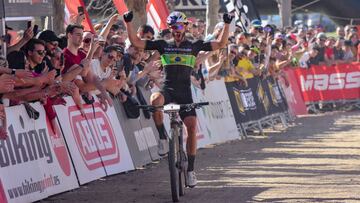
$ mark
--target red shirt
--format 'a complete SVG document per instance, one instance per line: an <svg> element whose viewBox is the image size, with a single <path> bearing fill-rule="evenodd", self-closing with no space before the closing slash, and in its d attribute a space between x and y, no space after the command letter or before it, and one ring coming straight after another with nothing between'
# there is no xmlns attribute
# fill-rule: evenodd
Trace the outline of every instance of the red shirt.
<svg viewBox="0 0 360 203"><path fill-rule="evenodd" d="M86 58L86 54L83 51L79 50L78 51L77 55L72 54L66 47L63 51L65 62L64 67L63 74L67 72L71 66L73 66L75 64L80 64L83 59Z"/></svg>
<svg viewBox="0 0 360 203"><path fill-rule="evenodd" d="M333 48L326 47L325 50L325 54L330 60L334 55L334 53Z"/></svg>

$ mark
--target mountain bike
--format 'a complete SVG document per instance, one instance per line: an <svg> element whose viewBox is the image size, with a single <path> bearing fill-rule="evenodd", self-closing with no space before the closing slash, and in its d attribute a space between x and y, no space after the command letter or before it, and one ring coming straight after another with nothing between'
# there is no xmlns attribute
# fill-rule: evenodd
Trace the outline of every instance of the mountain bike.
<svg viewBox="0 0 360 203"><path fill-rule="evenodd" d="M170 127L171 125L170 133L168 133L169 146L168 159L172 197L173 202L178 202L180 197L185 194L186 180L187 161L187 157L186 153L184 149L183 140L183 124L179 117L179 112L186 111L190 111L193 109L197 109L209 104L208 102L200 102L202 103L182 104L170 104L162 106L144 105L139 105L138 107L145 110L152 112L158 111L162 111L170 116Z"/></svg>

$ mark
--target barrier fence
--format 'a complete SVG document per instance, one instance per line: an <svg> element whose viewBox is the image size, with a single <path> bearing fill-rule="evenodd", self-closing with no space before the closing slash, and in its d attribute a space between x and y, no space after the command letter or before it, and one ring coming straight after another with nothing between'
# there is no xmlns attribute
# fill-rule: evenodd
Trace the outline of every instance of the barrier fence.
<svg viewBox="0 0 360 203"><path fill-rule="evenodd" d="M6 107L8 138L0 141L0 202L28 202L40 200L52 195L77 188L82 185L106 176L136 169L160 158L157 153L157 146L158 134L152 118L148 114L141 111L138 118L129 119L123 105L117 97L113 98L115 104L104 113L97 99L92 105L85 105L85 117L81 115L71 97L65 97L66 105L59 105L53 106L57 114L55 119L51 121L47 119L43 106L39 103L31 103L32 107L39 112L39 118L35 119L30 118L23 105ZM197 110L198 126L197 140L199 148L207 145L220 143L241 138L248 130L259 129L261 133L264 126L272 126L280 121L285 127L288 116L288 110L295 115L306 113L305 102L319 102L334 98L326 95L333 95L335 99L348 100L359 100L360 90L360 79L359 64L352 64L325 68L315 67L309 70L295 69L287 69L285 72L291 84L269 78L249 78L247 88L237 82L211 81L203 91L192 86L194 102L208 101L211 105ZM141 87L137 88L147 103L151 92ZM169 129L169 120L165 117L165 126Z"/></svg>

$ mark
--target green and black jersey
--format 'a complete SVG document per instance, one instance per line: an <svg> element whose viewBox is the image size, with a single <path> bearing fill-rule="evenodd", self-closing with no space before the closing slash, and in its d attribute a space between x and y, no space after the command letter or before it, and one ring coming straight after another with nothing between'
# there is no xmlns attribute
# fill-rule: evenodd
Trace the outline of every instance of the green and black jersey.
<svg viewBox="0 0 360 203"><path fill-rule="evenodd" d="M191 80L190 78L192 71L195 67L195 63L197 54L201 51L212 51L211 44L210 42L204 42L203 40L191 41L185 40L177 47L174 40L164 41L166 40L159 40L151 41L147 40L145 48L147 50L155 50L159 51L164 69L165 76L164 87L168 87L176 89L189 88L191 84Z"/></svg>

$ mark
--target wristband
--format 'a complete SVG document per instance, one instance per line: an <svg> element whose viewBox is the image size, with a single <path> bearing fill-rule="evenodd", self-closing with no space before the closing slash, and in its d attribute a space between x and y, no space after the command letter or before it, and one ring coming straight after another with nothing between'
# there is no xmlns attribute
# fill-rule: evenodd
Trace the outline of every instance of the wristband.
<svg viewBox="0 0 360 203"><path fill-rule="evenodd" d="M16 73L16 69L12 69L11 71L11 75L15 75Z"/></svg>

